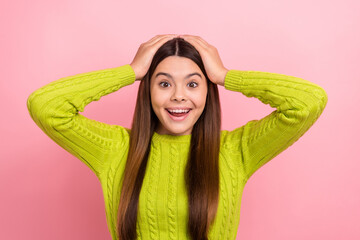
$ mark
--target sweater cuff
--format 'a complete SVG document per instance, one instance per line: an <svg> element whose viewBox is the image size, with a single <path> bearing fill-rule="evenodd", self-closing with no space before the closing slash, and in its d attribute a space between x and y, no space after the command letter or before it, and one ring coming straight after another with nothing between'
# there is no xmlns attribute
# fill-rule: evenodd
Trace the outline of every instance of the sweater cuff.
<svg viewBox="0 0 360 240"><path fill-rule="evenodd" d="M122 84L121 84L122 86L126 86L134 83L136 79L136 76L134 71L130 64L125 64L127 65L121 65L123 66L113 68L114 71L118 74Z"/></svg>
<svg viewBox="0 0 360 240"><path fill-rule="evenodd" d="M245 71L235 70L229 70L226 75L225 77L224 84L225 89L233 91L239 91L241 87L243 84L243 72Z"/></svg>

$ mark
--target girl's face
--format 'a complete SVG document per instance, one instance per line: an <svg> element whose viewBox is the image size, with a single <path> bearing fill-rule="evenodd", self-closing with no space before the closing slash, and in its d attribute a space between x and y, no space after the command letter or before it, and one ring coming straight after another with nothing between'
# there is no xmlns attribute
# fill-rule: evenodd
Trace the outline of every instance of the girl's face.
<svg viewBox="0 0 360 240"><path fill-rule="evenodd" d="M158 134L179 135L187 135L191 134L192 128L204 110L207 94L207 83L206 79L198 65L188 58L176 56L170 56L161 61L156 68L150 80L150 88L151 102L153 109L159 120L158 128L155 130Z"/></svg>

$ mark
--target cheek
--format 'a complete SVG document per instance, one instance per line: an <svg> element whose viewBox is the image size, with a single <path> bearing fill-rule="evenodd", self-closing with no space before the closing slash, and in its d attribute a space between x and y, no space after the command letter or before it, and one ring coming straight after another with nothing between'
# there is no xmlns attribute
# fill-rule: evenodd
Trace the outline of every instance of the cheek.
<svg viewBox="0 0 360 240"><path fill-rule="evenodd" d="M154 111L156 112L157 107L158 103L157 103L158 101L156 96L158 96L158 94L152 89L151 88L150 93L151 105Z"/></svg>
<svg viewBox="0 0 360 240"><path fill-rule="evenodd" d="M164 106L166 102L166 94L165 94L161 92L156 90L152 90L151 93L151 103L153 107L154 110Z"/></svg>
<svg viewBox="0 0 360 240"><path fill-rule="evenodd" d="M199 107L203 108L205 106L206 102L207 95L207 91L206 89L202 91L200 91L193 96L193 101L196 106Z"/></svg>

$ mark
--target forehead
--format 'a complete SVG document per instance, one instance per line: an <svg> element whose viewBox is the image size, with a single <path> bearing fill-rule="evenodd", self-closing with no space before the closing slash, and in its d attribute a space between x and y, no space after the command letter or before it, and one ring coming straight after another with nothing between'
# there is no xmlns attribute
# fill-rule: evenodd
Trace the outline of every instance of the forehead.
<svg viewBox="0 0 360 240"><path fill-rule="evenodd" d="M183 78L187 76L188 74L193 73L199 73L201 76L201 78L205 79L205 78L201 70L195 62L188 58L176 56L171 56L164 59L164 60L159 63L154 72L153 77L154 78L156 77L157 73L162 72L170 74L172 77L179 78ZM159 76L163 76L165 75L161 75ZM194 75L192 76L196 76L198 75Z"/></svg>

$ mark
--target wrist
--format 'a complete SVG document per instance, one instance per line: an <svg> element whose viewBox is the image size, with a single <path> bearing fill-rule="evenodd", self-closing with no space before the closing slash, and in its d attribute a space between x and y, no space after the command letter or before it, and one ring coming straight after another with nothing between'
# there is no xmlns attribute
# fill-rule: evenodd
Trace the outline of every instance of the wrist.
<svg viewBox="0 0 360 240"><path fill-rule="evenodd" d="M224 86L225 82L225 79L227 74L229 70L225 68L221 76L222 76L221 79L221 81L217 84L223 86Z"/></svg>
<svg viewBox="0 0 360 240"><path fill-rule="evenodd" d="M138 76L136 72L136 71L135 67L131 64L129 64L134 72L135 76L135 81L138 81L139 80L137 76Z"/></svg>

